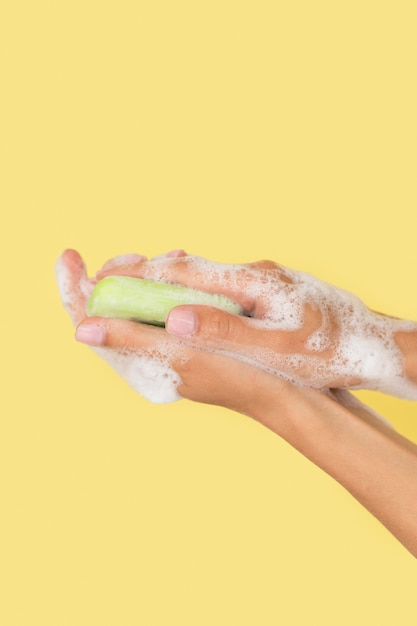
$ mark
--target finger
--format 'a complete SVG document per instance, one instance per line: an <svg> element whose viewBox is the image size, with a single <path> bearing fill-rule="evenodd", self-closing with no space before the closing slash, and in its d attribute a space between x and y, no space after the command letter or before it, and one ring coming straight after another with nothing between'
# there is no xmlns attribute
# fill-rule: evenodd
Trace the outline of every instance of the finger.
<svg viewBox="0 0 417 626"><path fill-rule="evenodd" d="M242 316L234 315L217 308L198 305L189 306L178 306L171 310L166 321L166 330L169 334L187 342L191 346L207 351L224 353L244 361L281 372L285 369L285 356L297 350L298 346L294 344L294 334L290 334L284 331L265 329L258 325L258 321Z"/></svg>
<svg viewBox="0 0 417 626"><path fill-rule="evenodd" d="M100 271L112 270L117 267L135 263L146 260L146 256L134 253L129 253L131 254L126 254L117 256L110 259L104 264Z"/></svg>
<svg viewBox="0 0 417 626"><path fill-rule="evenodd" d="M130 352L147 349L167 339L166 334L163 329L152 326L131 321L111 318L92 317L83 319L77 327L75 337L79 341L95 347L105 347Z"/></svg>
<svg viewBox="0 0 417 626"><path fill-rule="evenodd" d="M225 295L240 305L248 315L253 313L259 292L259 286L264 287L266 282L275 280L273 276L265 274L271 270L255 269L249 266L217 263L209 261L200 257L186 255L174 258L164 257L145 262L141 262L98 273L97 278L101 279L109 275L122 275L148 279L168 283L182 285L209 293Z"/></svg>
<svg viewBox="0 0 417 626"><path fill-rule="evenodd" d="M297 353L309 355L314 354L305 346L309 331L304 328L300 329L296 332L281 330L264 326L260 320L232 314L218 308L202 305L182 305L174 308L169 312L166 322L166 329L169 334L180 337L210 349L215 348L246 352L250 348L281 352L282 354Z"/></svg>
<svg viewBox="0 0 417 626"><path fill-rule="evenodd" d="M205 344L208 348L216 347L225 348L231 343L237 346L246 345L252 340L249 336L248 322L247 318L230 314L213 307L196 305L192 306L185 305L176 307L171 310L166 321L166 329L169 334L192 340L194 344L198 343Z"/></svg>
<svg viewBox="0 0 417 626"><path fill-rule="evenodd" d="M182 249L177 249L179 250L174 250L167 253L166 256L168 258L178 258L182 257L187 256L187 253Z"/></svg>
<svg viewBox="0 0 417 626"><path fill-rule="evenodd" d="M56 264L56 276L61 297L62 303L72 319L74 325L78 324L80 320L84 318L86 314L86 305L93 288L95 281L87 278L85 263L77 251L69 249L64 251Z"/></svg>
<svg viewBox="0 0 417 626"><path fill-rule="evenodd" d="M147 260L147 256L134 253L128 253L130 254L119 255L108 260L96 274L96 277L100 275L104 272L112 271L116 269L125 266L129 266ZM176 249L178 250L173 250L165 254L158 257L154 257L154 259L161 258L177 258L182 257L188 255L185 251L181 249Z"/></svg>

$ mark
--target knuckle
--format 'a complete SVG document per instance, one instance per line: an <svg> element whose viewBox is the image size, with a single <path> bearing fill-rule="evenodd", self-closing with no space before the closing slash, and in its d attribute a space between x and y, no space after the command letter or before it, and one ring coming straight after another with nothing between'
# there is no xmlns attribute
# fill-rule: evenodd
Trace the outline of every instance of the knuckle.
<svg viewBox="0 0 417 626"><path fill-rule="evenodd" d="M230 321L228 315L219 310L213 309L213 310L208 320L207 330L209 335L213 336L217 339L224 340L229 338L230 334Z"/></svg>
<svg viewBox="0 0 417 626"><path fill-rule="evenodd" d="M264 259L249 264L249 268L250 267L254 269L265 270L274 270L278 268L279 266L274 261L266 259Z"/></svg>
<svg viewBox="0 0 417 626"><path fill-rule="evenodd" d="M243 333L245 328L241 319L237 316L215 309L213 309L211 314L208 318L204 334L212 339L216 341L220 341L235 342L241 339Z"/></svg>

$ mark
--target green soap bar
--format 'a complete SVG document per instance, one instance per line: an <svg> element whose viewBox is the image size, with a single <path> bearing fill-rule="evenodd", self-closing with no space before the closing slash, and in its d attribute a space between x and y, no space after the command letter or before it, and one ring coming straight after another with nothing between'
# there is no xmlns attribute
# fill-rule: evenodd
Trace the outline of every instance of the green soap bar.
<svg viewBox="0 0 417 626"><path fill-rule="evenodd" d="M87 314L91 316L112 317L137 321L160 326L164 326L166 318L170 310L176 306L187 304L196 304L213 306L234 314L242 314L243 312L240 306L225 296L217 294L213 294L178 285L162 283L149 280L124 276L109 276L96 283L87 306Z"/></svg>

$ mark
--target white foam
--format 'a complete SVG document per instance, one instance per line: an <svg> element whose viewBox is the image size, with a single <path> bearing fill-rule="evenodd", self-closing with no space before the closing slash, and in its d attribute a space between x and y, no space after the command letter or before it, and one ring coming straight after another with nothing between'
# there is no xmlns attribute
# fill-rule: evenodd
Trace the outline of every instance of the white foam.
<svg viewBox="0 0 417 626"><path fill-rule="evenodd" d="M55 268L55 273L59 291L62 303L65 309L69 312L68 308L72 307L73 295L70 288L70 280L67 269L63 263L61 258L59 258L56 263Z"/></svg>
<svg viewBox="0 0 417 626"><path fill-rule="evenodd" d="M74 324L78 323L78 319L93 289L93 282L86 277L85 270L81 266L79 270L78 282L72 278L68 269L63 261L61 256L55 264L55 274L61 299L64 307L70 316Z"/></svg>
<svg viewBox="0 0 417 626"><path fill-rule="evenodd" d="M181 398L177 390L182 381L179 376L169 365L168 353L151 354L144 351L140 353L125 353L107 348L93 348L95 352L109 364L132 388L136 392L152 403L161 404L175 402Z"/></svg>

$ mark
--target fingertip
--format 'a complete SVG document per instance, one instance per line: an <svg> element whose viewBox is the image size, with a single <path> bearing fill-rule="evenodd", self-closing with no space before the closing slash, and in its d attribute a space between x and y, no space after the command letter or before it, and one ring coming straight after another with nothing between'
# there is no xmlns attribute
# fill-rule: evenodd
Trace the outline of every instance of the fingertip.
<svg viewBox="0 0 417 626"><path fill-rule="evenodd" d="M173 250L169 252L165 255L167 259L168 258L178 258L182 257L187 256L187 254L185 250L181 249L176 249L178 250Z"/></svg>
<svg viewBox="0 0 417 626"><path fill-rule="evenodd" d="M57 263L66 267L70 269L77 267L84 267L84 262L80 254L74 249L69 248L64 250L58 259Z"/></svg>

